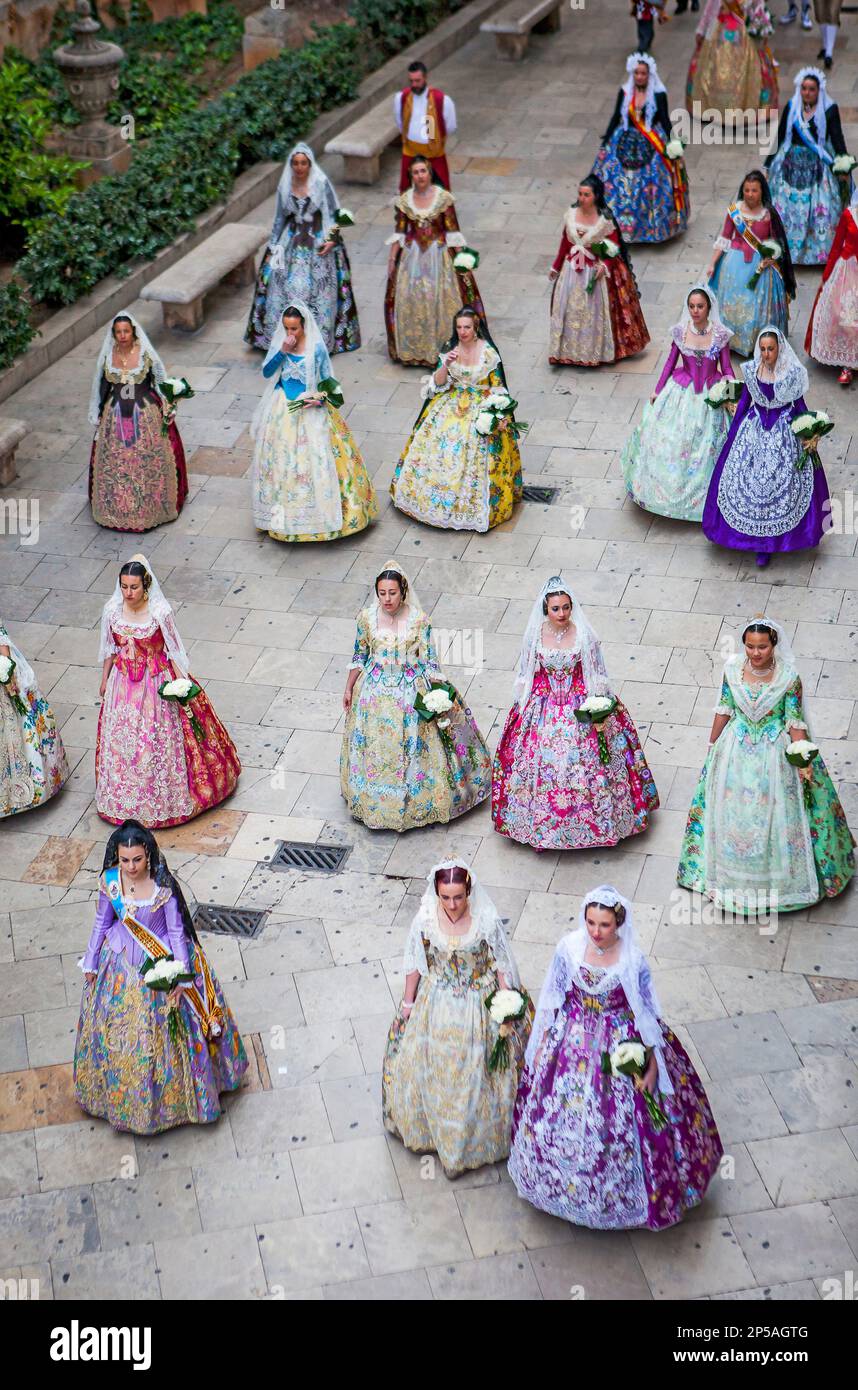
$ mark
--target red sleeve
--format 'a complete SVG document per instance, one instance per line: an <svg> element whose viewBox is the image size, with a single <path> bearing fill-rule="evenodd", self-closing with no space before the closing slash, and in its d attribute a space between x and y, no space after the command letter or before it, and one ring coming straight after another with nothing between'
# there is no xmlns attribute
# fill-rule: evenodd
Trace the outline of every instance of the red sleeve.
<svg viewBox="0 0 858 1390"><path fill-rule="evenodd" d="M563 264L571 250L571 243L564 228L562 236L559 250L552 265L552 269L558 272L562 269Z"/></svg>
<svg viewBox="0 0 858 1390"><path fill-rule="evenodd" d="M730 242L735 234L735 227L728 213L725 218L723 226L719 235Z"/></svg>

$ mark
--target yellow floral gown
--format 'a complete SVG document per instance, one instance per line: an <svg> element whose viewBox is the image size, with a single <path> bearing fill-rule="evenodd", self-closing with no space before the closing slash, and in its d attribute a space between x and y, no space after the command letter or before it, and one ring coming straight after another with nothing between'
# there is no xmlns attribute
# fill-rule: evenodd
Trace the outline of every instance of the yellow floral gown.
<svg viewBox="0 0 858 1390"><path fill-rule="evenodd" d="M432 374L423 381L424 406L396 469L390 491L395 506L406 514L435 527L484 532L509 519L522 495L521 456L514 434L504 429L490 436L479 435L475 426L486 396L493 391L505 391L498 352L486 342L480 358L474 366L451 362L446 383L438 387Z"/></svg>
<svg viewBox="0 0 858 1390"><path fill-rule="evenodd" d="M499 1033L485 1006L486 997L499 987L498 971L509 988L518 987L518 973L500 920L484 928L474 923L460 939L446 934L437 922L414 919L406 950L405 973L418 968L421 976L416 1001L407 1021L400 1010L389 1032L383 1067L383 1122L412 1152L436 1152L448 1177L508 1157L513 1108L533 1017L532 1003L508 1038L509 1066L492 1072L487 1066Z"/></svg>
<svg viewBox="0 0 858 1390"><path fill-rule="evenodd" d="M341 756L341 789L352 815L370 828L403 831L434 823L446 823L488 798L491 793L491 757L471 713L457 692L448 729L438 729L437 720L421 720L413 706L417 694L444 680L435 655L430 622L419 609L412 607L397 633L378 631L378 608L374 603L360 613L351 668L360 670L345 728Z"/></svg>
<svg viewBox="0 0 858 1390"><path fill-rule="evenodd" d="M378 515L377 499L355 439L339 411L328 404L292 411L289 407L306 389L306 364L302 355L277 353L265 375L280 373L269 414L256 441L252 471L252 505L255 526L282 542L312 542L336 539L364 530ZM319 349L317 380L331 376L330 360L324 348Z"/></svg>

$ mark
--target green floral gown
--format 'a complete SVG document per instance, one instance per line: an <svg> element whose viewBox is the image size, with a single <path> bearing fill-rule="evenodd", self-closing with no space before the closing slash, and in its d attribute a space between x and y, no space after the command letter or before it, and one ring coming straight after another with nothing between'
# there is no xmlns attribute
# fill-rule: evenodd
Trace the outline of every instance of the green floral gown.
<svg viewBox="0 0 858 1390"><path fill-rule="evenodd" d="M679 885L705 894L733 910L768 909L793 912L842 893L855 873L854 843L842 805L820 754L813 760L811 781L806 785L784 755L793 728L807 730L802 704L802 682L795 671L778 663L772 683L752 688L742 681L743 656L730 657L725 667L720 700L715 712L727 715L730 721L709 751L689 811L677 877Z"/></svg>
<svg viewBox="0 0 858 1390"><path fill-rule="evenodd" d="M413 607L397 633L379 630L377 605L373 604L360 613L351 668L362 672L353 688L352 705L347 716L341 755L341 790L352 815L370 828L402 831L434 823L447 823L491 796L492 757L464 700L457 693L448 728L440 729L437 720L421 720L415 709L416 695L445 680L437 661L429 619L418 609Z"/></svg>

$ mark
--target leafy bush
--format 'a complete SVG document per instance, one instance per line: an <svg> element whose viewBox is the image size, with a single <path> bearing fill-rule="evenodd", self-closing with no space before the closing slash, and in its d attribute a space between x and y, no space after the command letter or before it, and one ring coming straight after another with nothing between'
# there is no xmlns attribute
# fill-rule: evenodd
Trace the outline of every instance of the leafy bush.
<svg viewBox="0 0 858 1390"><path fill-rule="evenodd" d="M74 175L80 165L67 157L46 153L43 147L52 127L51 96L45 89L33 84L28 65L11 50L5 55L0 71L0 227L6 240L10 226L19 226L29 230L42 215L49 213L62 215L75 188Z"/></svg>
<svg viewBox="0 0 858 1390"><path fill-rule="evenodd" d="M0 287L0 370L4 369L25 351L38 332L31 326L28 306L20 287L13 282Z"/></svg>
<svg viewBox="0 0 858 1390"><path fill-rule="evenodd" d="M348 12L362 31L365 39L368 67L377 66L436 26L446 17L462 8L467 0L351 0Z"/></svg>

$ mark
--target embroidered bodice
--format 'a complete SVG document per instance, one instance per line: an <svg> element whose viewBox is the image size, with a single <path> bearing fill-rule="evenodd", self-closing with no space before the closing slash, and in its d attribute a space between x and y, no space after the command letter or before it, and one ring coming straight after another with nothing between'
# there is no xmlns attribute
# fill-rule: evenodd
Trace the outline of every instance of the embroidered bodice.
<svg viewBox="0 0 858 1390"><path fill-rule="evenodd" d="M673 378L682 387L691 386L696 394L700 394L709 388L715 381L732 374L729 350L730 333L725 329L713 329L711 345L700 350L685 342L683 325L675 325L672 330L670 352L655 388L655 394L660 394L669 379Z"/></svg>
<svg viewBox="0 0 858 1390"><path fill-rule="evenodd" d="M374 605L362 610L359 616L352 660L348 669L357 669L363 671L367 680L374 684L393 686L416 683L417 679L429 676L441 678L429 621L419 609L411 609L407 621L394 631L379 629Z"/></svg>
<svg viewBox="0 0 858 1390"><path fill-rule="evenodd" d="M463 995L473 990L483 991L495 988L497 981L494 963L489 945L481 936L466 944L459 944L451 950L440 949L424 934L423 943L430 982L434 986L449 990L456 995Z"/></svg>
<svg viewBox="0 0 858 1390"><path fill-rule="evenodd" d="M579 645L574 648L549 648L540 641L537 651L537 662L533 683L532 694L564 704L572 700L577 707L587 696Z"/></svg>
<svg viewBox="0 0 858 1390"><path fill-rule="evenodd" d="M500 360L499 355L489 344L485 342L481 355L473 365L468 365L457 360L449 364L447 381L444 386L435 388L439 391L451 388L469 390L489 390L491 374L496 370Z"/></svg>
<svg viewBox="0 0 858 1390"><path fill-rule="evenodd" d="M168 947L174 958L187 966L189 957L189 945L176 900L169 888L157 887L153 900L145 904L119 899L118 904L121 914L129 909L142 926L150 928ZM85 955L79 963L81 969L87 972L97 970L99 958L104 945L116 953L124 952L133 967L140 969L146 957L142 948L117 916L102 879L95 921Z"/></svg>
<svg viewBox="0 0 858 1390"><path fill-rule="evenodd" d="M802 686L800 677L796 675L779 694L772 691L773 682L754 685L743 679L725 673L716 713L725 714L731 719L730 727L738 740L755 744L765 740L774 741L792 728L807 729L802 706Z"/></svg>

